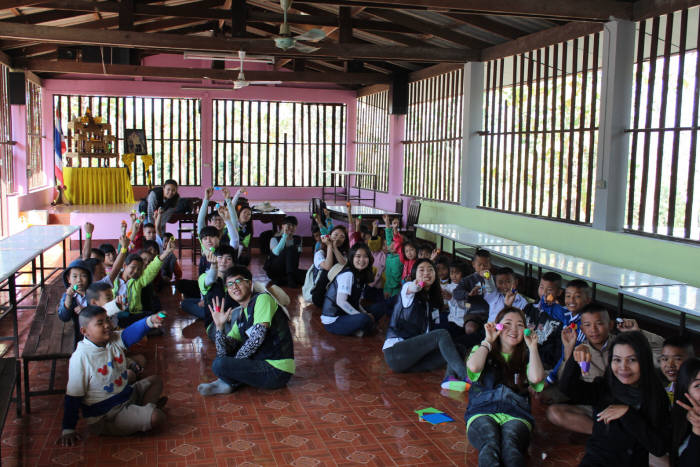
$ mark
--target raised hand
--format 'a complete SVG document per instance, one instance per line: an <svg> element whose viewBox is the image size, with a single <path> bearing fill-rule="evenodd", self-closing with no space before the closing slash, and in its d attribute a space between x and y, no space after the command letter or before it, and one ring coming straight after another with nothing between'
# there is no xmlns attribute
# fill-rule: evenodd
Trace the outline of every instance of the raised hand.
<svg viewBox="0 0 700 467"><path fill-rule="evenodd" d="M481 287L480 285L476 285L469 293L468 295L471 296L475 296L480 294L481 292Z"/></svg>
<svg viewBox="0 0 700 467"><path fill-rule="evenodd" d="M530 350L531 352L535 349L537 348L538 342L538 336L536 332L534 332L531 328L529 334L524 333L524 339L525 343Z"/></svg>
<svg viewBox="0 0 700 467"><path fill-rule="evenodd" d="M683 408L688 412L686 417L688 421L692 426L692 430L694 434L700 436L700 404L693 399L689 393L685 393L685 395L690 404L691 405L686 404L681 400L677 400L676 403Z"/></svg>
<svg viewBox="0 0 700 467"><path fill-rule="evenodd" d="M383 214L382 217L383 222L386 227L389 227L390 224L389 217L387 214Z"/></svg>
<svg viewBox="0 0 700 467"><path fill-rule="evenodd" d="M561 333L561 337L565 352L565 354L570 355L576 343L577 333L572 329L566 326Z"/></svg>
<svg viewBox="0 0 700 467"><path fill-rule="evenodd" d="M618 322L617 327L618 330L622 332L636 331L640 330L639 326L636 320L634 319L624 319L623 318L622 323Z"/></svg>
<svg viewBox="0 0 700 467"><path fill-rule="evenodd" d="M434 249L431 254L430 259L430 260L434 262L436 258L437 258L440 253L440 250L438 249Z"/></svg>
<svg viewBox="0 0 700 467"><path fill-rule="evenodd" d="M517 291L509 290L505 293L504 302L505 306L512 306L517 295Z"/></svg>
<svg viewBox="0 0 700 467"><path fill-rule="evenodd" d="M583 362L590 363L591 359L591 353L589 348L586 344L581 344L575 348L573 354L575 361L579 364ZM589 371L583 371L584 368L582 366L582 371L585 375Z"/></svg>
<svg viewBox="0 0 700 467"><path fill-rule="evenodd" d="M92 223L88 222L86 222L84 226L84 231L85 229L86 234L92 234L94 231L94 226Z"/></svg>
<svg viewBox="0 0 700 467"><path fill-rule="evenodd" d="M496 323L488 322L484 325L485 333L485 338L489 343L493 344L499 336L501 331L496 328Z"/></svg>
<svg viewBox="0 0 700 467"><path fill-rule="evenodd" d="M233 310L234 309L230 308L224 311L223 309L224 301L221 297L214 297L211 305L209 305L209 309L212 316L213 321L217 329L223 331L225 326L229 319Z"/></svg>
<svg viewBox="0 0 700 467"><path fill-rule="evenodd" d="M224 196L224 199L227 200L231 198L229 189L226 187L225 187L221 190Z"/></svg>
<svg viewBox="0 0 700 467"><path fill-rule="evenodd" d="M208 187L205 191L205 196L204 196L207 200L211 200L211 199L213 196L214 192L214 188L212 187Z"/></svg>

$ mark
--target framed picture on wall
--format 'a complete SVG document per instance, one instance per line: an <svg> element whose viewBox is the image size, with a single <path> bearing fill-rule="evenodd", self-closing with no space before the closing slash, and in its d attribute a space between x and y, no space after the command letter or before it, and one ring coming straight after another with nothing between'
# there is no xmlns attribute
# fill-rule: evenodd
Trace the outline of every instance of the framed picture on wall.
<svg viewBox="0 0 700 467"><path fill-rule="evenodd" d="M145 135L145 131L141 129L125 129L125 153L132 153L138 155L148 155L147 146L147 140Z"/></svg>

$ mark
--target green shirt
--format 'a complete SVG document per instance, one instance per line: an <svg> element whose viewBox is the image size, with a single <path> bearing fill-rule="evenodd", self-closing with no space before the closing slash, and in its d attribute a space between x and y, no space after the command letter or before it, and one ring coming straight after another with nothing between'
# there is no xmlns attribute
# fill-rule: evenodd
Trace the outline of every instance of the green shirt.
<svg viewBox="0 0 700 467"><path fill-rule="evenodd" d="M393 253L386 255L385 268L385 277L384 292L390 296L394 296L399 294L402 285L401 280L403 271L403 267L398 254Z"/></svg>
<svg viewBox="0 0 700 467"><path fill-rule="evenodd" d="M254 318L253 325L264 323L271 324L275 313L279 307L271 295L265 293L258 296L255 302L254 311ZM289 359L269 360L264 360L270 365L280 370L293 374L295 373L295 366L294 359ZM228 336L242 343L242 341L237 322L233 324ZM248 319L247 306L243 311L245 318Z"/></svg>
<svg viewBox="0 0 700 467"><path fill-rule="evenodd" d="M503 413L496 413L494 414L478 414L471 416L467 422L467 430L469 429L469 425L478 417L483 416L488 416L495 420L500 425L502 425L509 421L518 420L524 423L531 431L532 427L531 424L526 420ZM468 377L472 382L476 382L479 379L481 372L475 373L471 371L467 368L467 373ZM545 380L534 384L530 382L530 386L537 392L541 392L544 388ZM511 357L511 354L501 353L502 356L507 363ZM477 349L481 346L474 346L471 351L470 357Z"/></svg>

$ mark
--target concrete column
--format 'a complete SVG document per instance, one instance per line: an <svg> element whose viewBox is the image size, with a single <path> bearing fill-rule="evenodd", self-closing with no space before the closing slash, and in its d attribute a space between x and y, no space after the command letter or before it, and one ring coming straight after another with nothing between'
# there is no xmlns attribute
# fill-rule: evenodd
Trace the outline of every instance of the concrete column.
<svg viewBox="0 0 700 467"><path fill-rule="evenodd" d="M201 174L200 179L202 188L212 186L213 180L212 166L213 162L213 99L209 93L205 92L201 99L201 109L200 113L201 125L201 168L200 166Z"/></svg>
<svg viewBox="0 0 700 467"><path fill-rule="evenodd" d="M482 137L477 133L483 129L484 66L483 62L470 62L465 64L464 69L463 125L462 157L461 170L461 197L460 202L462 206L475 208L480 205L481 191L481 165Z"/></svg>
<svg viewBox="0 0 700 467"><path fill-rule="evenodd" d="M593 228L611 231L620 231L624 228L627 185L628 180L629 134L624 132L630 121L634 64L635 23L624 20L614 20L605 24L603 42L602 73L599 129L596 168L595 199L595 207L593 215Z"/></svg>

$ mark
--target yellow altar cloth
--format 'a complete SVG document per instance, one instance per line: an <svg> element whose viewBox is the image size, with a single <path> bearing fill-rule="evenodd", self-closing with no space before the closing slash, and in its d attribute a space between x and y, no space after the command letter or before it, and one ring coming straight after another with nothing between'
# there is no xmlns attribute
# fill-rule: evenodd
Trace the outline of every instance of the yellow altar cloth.
<svg viewBox="0 0 700 467"><path fill-rule="evenodd" d="M134 203L133 191L126 168L88 168L64 167L63 172L66 194L72 204L107 204Z"/></svg>

